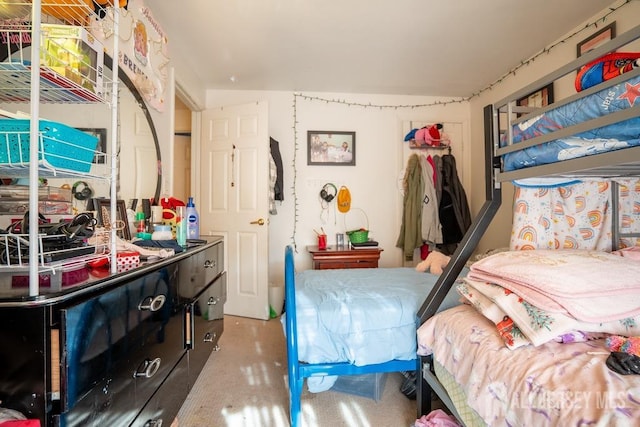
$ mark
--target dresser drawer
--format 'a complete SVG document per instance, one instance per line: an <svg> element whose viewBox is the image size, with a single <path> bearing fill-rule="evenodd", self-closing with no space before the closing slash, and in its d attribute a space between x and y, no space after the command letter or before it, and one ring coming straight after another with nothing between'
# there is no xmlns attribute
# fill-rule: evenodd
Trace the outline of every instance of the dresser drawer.
<svg viewBox="0 0 640 427"><path fill-rule="evenodd" d="M316 262L316 269L343 269L366 268L378 268L378 260L372 260L365 259L361 260L349 260L341 261L337 260Z"/></svg>
<svg viewBox="0 0 640 427"><path fill-rule="evenodd" d="M130 427L168 427L172 425L173 421L180 410L189 391L190 385L196 379L190 377L190 373L194 371L190 367L188 357L184 356L174 368L169 375L166 380L147 403L132 423Z"/></svg>
<svg viewBox="0 0 640 427"><path fill-rule="evenodd" d="M224 268L224 255L223 244L222 242L205 250L193 257L197 269L203 268L204 274L204 283L209 284L215 278L223 272Z"/></svg>
<svg viewBox="0 0 640 427"><path fill-rule="evenodd" d="M188 258L181 261L179 265L178 279L180 284L180 296L188 300L192 300L198 296L211 282L223 272L224 262L224 255L223 244L221 242L195 254Z"/></svg>
<svg viewBox="0 0 640 427"><path fill-rule="evenodd" d="M190 365L192 370L200 371L207 361L212 351L217 350L217 345L224 329L224 305L227 295L227 277L225 272L206 288L206 290L195 300L187 307L187 318L191 319L193 335L192 339L187 339L189 350Z"/></svg>
<svg viewBox="0 0 640 427"><path fill-rule="evenodd" d="M61 415L63 425L86 425L87 421L118 425L130 422L137 412L127 408L141 407L160 385L186 351L184 340L185 331L184 306L178 297L176 274L177 268L173 265L150 272L120 287L76 305L61 310L62 348L67 348L62 357L61 405L65 414Z"/></svg>
<svg viewBox="0 0 640 427"><path fill-rule="evenodd" d="M330 247L321 251L316 247L312 246L307 248L312 257L313 269L342 269L365 268L378 268L378 264L382 249L377 247L361 249L351 249L347 247L340 248Z"/></svg>
<svg viewBox="0 0 640 427"><path fill-rule="evenodd" d="M0 358L0 405L4 408L15 409L30 418L44 419L48 399L42 384L42 378L49 374L49 365L47 347L47 327L51 312L45 307L34 306L26 308L5 308L0 311L0 335L3 349Z"/></svg>

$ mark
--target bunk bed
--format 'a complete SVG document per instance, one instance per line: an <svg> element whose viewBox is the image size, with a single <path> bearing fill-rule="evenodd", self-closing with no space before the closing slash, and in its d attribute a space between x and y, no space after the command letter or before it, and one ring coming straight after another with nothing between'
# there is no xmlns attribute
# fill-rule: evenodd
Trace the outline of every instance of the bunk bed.
<svg viewBox="0 0 640 427"><path fill-rule="evenodd" d="M637 93L639 69L628 72L552 104L539 108L518 106L519 99L640 38L640 25L492 105L484 108L485 136L486 201L447 266L418 312L419 380L417 385L418 416L429 413L434 392L463 425L635 425L640 414L640 375L620 375L608 368L606 362L613 356L611 332L606 331L601 335L586 333L589 339L565 345L560 337L520 346L509 341L512 325L500 324L499 319L488 320L497 313L481 313L482 307L495 310L494 300L474 301L438 313L441 303L472 254L502 202L502 183L509 181L517 183L545 182L565 188L575 182L603 182L610 193L609 204L611 251L619 253L621 239L638 239L638 230L623 231L624 217L619 211L621 190L632 182L637 192L640 173L640 147L634 143L613 145L612 150L585 150L575 158L552 155L556 158L542 162L517 162L506 165L505 157L535 158L524 150L562 145L564 140L620 125L636 126L640 116L640 98ZM619 85L632 91L625 97L629 107L590 117L563 127L554 125L543 131L536 130L516 141L524 128L552 116L554 110L588 103L588 98L611 92ZM464 286L456 285L463 296L466 284L473 285L476 272L480 277L490 263L495 267L503 254L498 254L472 265ZM633 302L627 306L638 308L638 291L621 292L620 302ZM581 250L577 253L621 261L618 256L607 252ZM506 298L513 288L504 287L494 299ZM635 271L640 265L637 260L626 260L629 271ZM550 250L549 256L566 255L573 251ZM631 335L640 335L635 324L627 325ZM542 289L546 291L558 284L543 282ZM534 250L526 255L543 255L546 250ZM470 292L478 295L484 288L480 285ZM638 140L637 132L634 137L625 136L619 140ZM618 285L609 279L605 281L611 289ZM517 258L515 251L509 251L504 256ZM609 268L606 273L618 278L618 274ZM490 276L485 284L498 285ZM566 249L562 244L552 249ZM587 282L575 282L580 286Z"/></svg>
<svg viewBox="0 0 640 427"><path fill-rule="evenodd" d="M437 275L407 267L391 268L372 268L296 271L294 263L294 248L288 245L285 250L285 313L282 318L286 340L291 425L295 427L301 423L301 395L305 379L311 392L320 392L331 388L337 376L409 371L415 371L417 367L415 319L419 305L424 300L436 281ZM444 299L441 310L458 304L459 297L453 291Z"/></svg>

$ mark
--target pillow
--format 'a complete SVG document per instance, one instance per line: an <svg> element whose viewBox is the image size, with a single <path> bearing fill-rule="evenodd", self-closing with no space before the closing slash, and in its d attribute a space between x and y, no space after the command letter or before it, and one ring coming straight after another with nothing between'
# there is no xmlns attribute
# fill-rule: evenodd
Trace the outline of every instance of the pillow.
<svg viewBox="0 0 640 427"><path fill-rule="evenodd" d="M578 92L613 78L639 67L638 58L640 58L640 53L634 52L629 53L619 52L614 52L603 56L587 64L580 69L575 80L575 87Z"/></svg>

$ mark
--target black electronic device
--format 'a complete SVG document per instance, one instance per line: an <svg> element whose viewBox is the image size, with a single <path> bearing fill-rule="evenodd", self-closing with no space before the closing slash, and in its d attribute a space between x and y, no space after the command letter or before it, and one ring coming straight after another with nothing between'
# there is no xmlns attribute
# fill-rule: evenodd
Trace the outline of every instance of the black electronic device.
<svg viewBox="0 0 640 427"><path fill-rule="evenodd" d="M78 181L73 184L72 189L73 196L78 200L86 200L92 198L93 192L89 185L84 181Z"/></svg>
<svg viewBox="0 0 640 427"><path fill-rule="evenodd" d="M151 217L151 204L149 199L142 199L142 211L144 212L145 218L146 219L150 219Z"/></svg>
<svg viewBox="0 0 640 427"><path fill-rule="evenodd" d="M336 196L338 191L335 185L331 183L326 183L322 188L320 192L320 197L329 204Z"/></svg>

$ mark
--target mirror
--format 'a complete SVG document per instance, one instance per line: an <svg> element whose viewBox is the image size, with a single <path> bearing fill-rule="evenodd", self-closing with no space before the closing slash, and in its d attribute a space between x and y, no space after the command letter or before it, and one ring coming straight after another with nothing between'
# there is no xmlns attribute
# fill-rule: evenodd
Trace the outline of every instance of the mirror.
<svg viewBox="0 0 640 427"><path fill-rule="evenodd" d="M119 177L118 198L125 200L154 198L157 202L160 198L161 180L161 158L158 138L151 115L142 97L128 76L120 68L118 76L120 80L119 89L119 157ZM105 56L105 66L109 69L113 68L111 57Z"/></svg>
<svg viewBox="0 0 640 427"><path fill-rule="evenodd" d="M118 162L119 178L117 186L118 199L128 201L132 199L159 199L161 182L160 151L157 133L150 114L141 96L131 81L124 72L120 69L118 90L119 94L118 123L116 131L118 132ZM109 166L112 125L110 108L104 104L60 104L41 103L39 118L59 122L75 128L93 129L97 134L106 129L106 161L101 164L99 160L92 165L90 175L109 176L110 172ZM90 183L94 197L110 197L110 185L107 179L93 179L86 177L78 177ZM0 108L13 113L20 112L29 114L29 103L0 103ZM105 81L112 81L112 59L105 55ZM59 186L66 183L73 186L74 178L48 179L51 185ZM30 48L26 47L16 54L24 58L30 58ZM79 210L84 210L79 201L74 199L74 204ZM0 62L7 59L0 57Z"/></svg>

